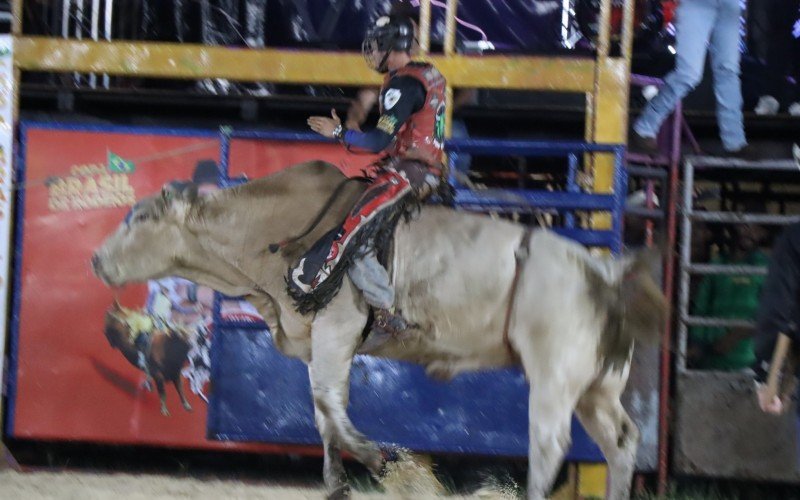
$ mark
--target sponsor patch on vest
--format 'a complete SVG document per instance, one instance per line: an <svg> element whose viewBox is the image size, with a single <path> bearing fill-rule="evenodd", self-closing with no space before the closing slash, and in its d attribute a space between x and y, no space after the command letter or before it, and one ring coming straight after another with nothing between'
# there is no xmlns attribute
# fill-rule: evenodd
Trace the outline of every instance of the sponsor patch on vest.
<svg viewBox="0 0 800 500"><path fill-rule="evenodd" d="M378 129L383 131L390 135L393 135L396 129L397 125L397 120L394 116L390 115L383 115L379 120L377 126Z"/></svg>
<svg viewBox="0 0 800 500"><path fill-rule="evenodd" d="M384 109L388 110L394 107L399 100L401 96L401 90L392 88L387 90L384 97Z"/></svg>

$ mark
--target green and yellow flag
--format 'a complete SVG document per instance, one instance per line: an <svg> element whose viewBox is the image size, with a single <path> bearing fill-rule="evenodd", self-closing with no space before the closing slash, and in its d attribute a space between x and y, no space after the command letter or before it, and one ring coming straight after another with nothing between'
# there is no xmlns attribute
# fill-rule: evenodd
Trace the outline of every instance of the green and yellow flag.
<svg viewBox="0 0 800 500"><path fill-rule="evenodd" d="M133 161L126 160L114 153L108 150L108 167L109 171L116 173L124 173L129 174L134 172L135 168Z"/></svg>

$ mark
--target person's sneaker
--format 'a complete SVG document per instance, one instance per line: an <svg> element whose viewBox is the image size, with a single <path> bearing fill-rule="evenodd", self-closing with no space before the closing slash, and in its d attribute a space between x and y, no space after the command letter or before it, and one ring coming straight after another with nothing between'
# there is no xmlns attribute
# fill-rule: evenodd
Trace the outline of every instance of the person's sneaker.
<svg viewBox="0 0 800 500"><path fill-rule="evenodd" d="M656 154L659 152L658 143L655 138L644 137L632 130L629 140L629 151L634 152L648 154Z"/></svg>
<svg viewBox="0 0 800 500"><path fill-rule="evenodd" d="M800 102L793 102L789 107L787 111L789 115L794 116L800 116Z"/></svg>
<svg viewBox="0 0 800 500"><path fill-rule="evenodd" d="M763 116L769 116L774 115L778 113L780 106L780 102L772 96L767 95L760 97L760 98L756 106L753 111L758 115Z"/></svg>

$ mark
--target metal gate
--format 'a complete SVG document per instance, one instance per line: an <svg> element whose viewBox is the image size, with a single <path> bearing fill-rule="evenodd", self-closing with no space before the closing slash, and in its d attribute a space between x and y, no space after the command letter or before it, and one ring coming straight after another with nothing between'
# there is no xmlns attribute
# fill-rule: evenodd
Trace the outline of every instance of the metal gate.
<svg viewBox="0 0 800 500"><path fill-rule="evenodd" d="M685 161L680 249L680 287L678 305L678 330L676 407L677 413L674 448L675 471L681 473L745 479L780 480L800 481L800 470L797 466L797 415L792 412L780 419L764 415L757 407L752 374L744 372L703 371L687 366L689 328L695 326L754 328L754 323L748 320L692 316L691 311L691 276L729 275L734 276L766 275L767 266L692 262L693 222L736 225L753 224L768 226L783 226L800 221L800 215L783 215L723 210L700 211L694 204L696 177L728 175L730 179L746 178L758 179L770 174L790 179L797 174L797 166L791 161L734 162L713 157L689 156ZM800 174L793 181L800 184Z"/></svg>

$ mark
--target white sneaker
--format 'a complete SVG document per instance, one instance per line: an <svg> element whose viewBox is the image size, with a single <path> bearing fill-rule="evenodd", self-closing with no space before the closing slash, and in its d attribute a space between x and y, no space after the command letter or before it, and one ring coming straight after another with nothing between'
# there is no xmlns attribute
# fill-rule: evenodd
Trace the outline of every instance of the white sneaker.
<svg viewBox="0 0 800 500"><path fill-rule="evenodd" d="M659 91L658 87L654 85L648 85L642 88L642 94L648 102L658 95Z"/></svg>
<svg viewBox="0 0 800 500"><path fill-rule="evenodd" d="M800 102L794 102L794 103L790 105L788 109L788 113L792 116L800 116Z"/></svg>
<svg viewBox="0 0 800 500"><path fill-rule="evenodd" d="M779 111L780 105L778 100L771 96L767 95L760 98L757 105L754 110L756 114L761 116L770 115L775 115Z"/></svg>

